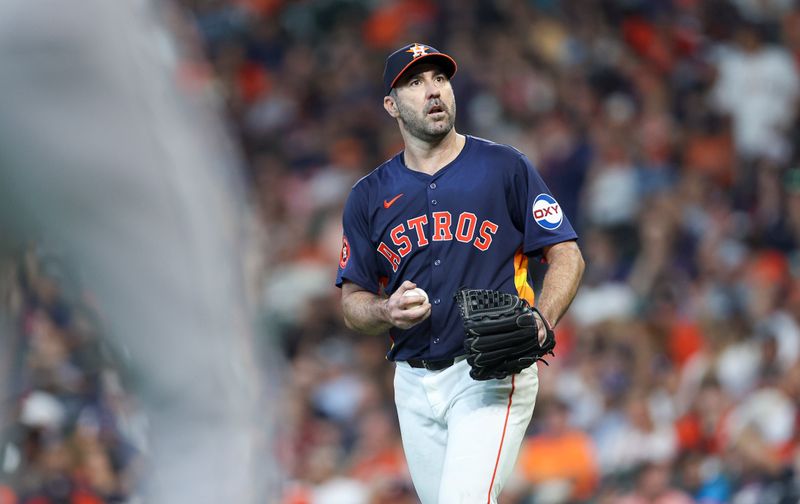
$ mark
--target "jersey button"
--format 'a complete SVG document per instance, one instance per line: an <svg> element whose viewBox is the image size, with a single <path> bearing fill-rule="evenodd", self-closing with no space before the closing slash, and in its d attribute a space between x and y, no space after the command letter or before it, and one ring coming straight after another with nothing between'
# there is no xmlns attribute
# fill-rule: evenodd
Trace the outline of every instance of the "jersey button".
<svg viewBox="0 0 800 504"><path fill-rule="evenodd" d="M436 259L434 262L435 267L436 266L439 266L441 264L441 260L440 259Z"/></svg>
<svg viewBox="0 0 800 504"><path fill-rule="evenodd" d="M433 304L436 305L440 304L441 300L438 298L437 298L433 300Z"/></svg>
<svg viewBox="0 0 800 504"><path fill-rule="evenodd" d="M434 344L438 343L440 341L439 338L434 338L433 341Z"/></svg>
<svg viewBox="0 0 800 504"><path fill-rule="evenodd" d="M429 185L430 189L436 189L437 186L435 182Z"/></svg>
<svg viewBox="0 0 800 504"><path fill-rule="evenodd" d="M438 203L436 199L434 199L431 201L432 205L437 205Z"/></svg>

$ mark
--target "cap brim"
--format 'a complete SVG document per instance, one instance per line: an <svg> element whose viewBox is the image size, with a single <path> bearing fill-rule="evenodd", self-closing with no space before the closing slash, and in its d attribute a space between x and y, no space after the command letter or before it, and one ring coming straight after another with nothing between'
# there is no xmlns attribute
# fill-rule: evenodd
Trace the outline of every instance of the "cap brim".
<svg viewBox="0 0 800 504"><path fill-rule="evenodd" d="M453 77L457 70L457 64L453 58L443 53L436 53L423 55L411 61L398 73L392 81L389 87L390 90L395 87L397 82L408 70L424 61L425 62L435 62L432 60L438 60L438 64L445 68L448 79Z"/></svg>

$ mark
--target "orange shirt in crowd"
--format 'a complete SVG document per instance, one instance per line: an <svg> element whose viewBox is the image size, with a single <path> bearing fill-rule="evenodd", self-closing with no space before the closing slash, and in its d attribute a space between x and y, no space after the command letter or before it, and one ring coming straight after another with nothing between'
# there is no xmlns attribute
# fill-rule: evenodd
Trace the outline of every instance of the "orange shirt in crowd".
<svg viewBox="0 0 800 504"><path fill-rule="evenodd" d="M676 321L671 330L667 344L670 358L675 365L677 369L681 368L697 353L703 349L704 345L704 337L700 328L694 321L682 320Z"/></svg>
<svg viewBox="0 0 800 504"><path fill-rule="evenodd" d="M541 482L551 480L570 480L573 484L573 499L585 499L591 496L598 482L598 472L591 438L583 432L577 431L570 431L555 436L549 435L537 436L527 439L523 444L518 465L524 478L534 485Z"/></svg>
<svg viewBox="0 0 800 504"><path fill-rule="evenodd" d="M401 479L406 474L407 470L406 462L401 445L390 445L384 450L367 457L359 458L352 467L349 473L353 478L367 482L382 477L389 477Z"/></svg>
<svg viewBox="0 0 800 504"><path fill-rule="evenodd" d="M16 504L17 500L15 495L13 491L9 488L3 485L0 485L0 504Z"/></svg>

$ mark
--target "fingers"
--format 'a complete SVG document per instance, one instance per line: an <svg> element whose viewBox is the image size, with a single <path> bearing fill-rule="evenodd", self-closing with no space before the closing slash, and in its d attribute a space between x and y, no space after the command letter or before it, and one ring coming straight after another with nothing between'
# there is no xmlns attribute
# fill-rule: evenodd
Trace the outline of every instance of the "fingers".
<svg viewBox="0 0 800 504"><path fill-rule="evenodd" d="M390 305L394 307L398 307L403 310L406 310L420 304L423 298L417 295L410 295L406 296L405 293L417 287L417 285L411 281L405 280L391 296L389 299Z"/></svg>
<svg viewBox="0 0 800 504"><path fill-rule="evenodd" d="M388 299L388 306L389 316L392 324L401 329L408 329L418 324L428 318L431 312L431 306L428 301L424 301L424 297L414 295L404 296L404 293L412 289L416 288L416 284L406 279Z"/></svg>
<svg viewBox="0 0 800 504"><path fill-rule="evenodd" d="M411 308L400 310L398 312L394 324L401 329L408 329L420 323L429 317L431 313L431 307L430 303L426 302L425 303L417 305Z"/></svg>
<svg viewBox="0 0 800 504"><path fill-rule="evenodd" d="M416 284L408 280L407 280L402 283L394 293L393 296L397 295L401 296L407 291L416 288L417 286Z"/></svg>
<svg viewBox="0 0 800 504"><path fill-rule="evenodd" d="M536 323L537 333L539 345L543 346L547 340L547 322L544 320L542 315L537 311L534 312L534 319Z"/></svg>
<svg viewBox="0 0 800 504"><path fill-rule="evenodd" d="M547 336L547 332L542 322L538 322L537 325L537 331L538 341L540 346L543 346L546 340Z"/></svg>
<svg viewBox="0 0 800 504"><path fill-rule="evenodd" d="M430 315L431 309L431 304L428 302L422 302L424 303L414 305L408 308L403 309L402 312L405 317L411 320L415 320L420 321Z"/></svg>

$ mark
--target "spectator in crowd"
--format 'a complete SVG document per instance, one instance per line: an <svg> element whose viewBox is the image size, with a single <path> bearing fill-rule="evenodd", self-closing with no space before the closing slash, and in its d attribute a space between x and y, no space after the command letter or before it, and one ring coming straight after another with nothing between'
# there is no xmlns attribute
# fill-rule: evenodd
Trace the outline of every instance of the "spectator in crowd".
<svg viewBox="0 0 800 504"><path fill-rule="evenodd" d="M538 406L538 415L544 415L542 431L526 439L523 444L518 465L522 478L529 483L533 493L543 492L554 492L553 487L557 485L565 490L563 500L568 502L586 500L592 496L597 486L599 472L597 466L594 443L586 433L570 427L568 418L569 410L568 405L557 400Z"/></svg>
<svg viewBox="0 0 800 504"><path fill-rule="evenodd" d="M693 501L690 496L670 485L670 479L671 469L668 464L648 463L640 468L636 481L636 488L633 492L619 499L619 504L691 504Z"/></svg>

